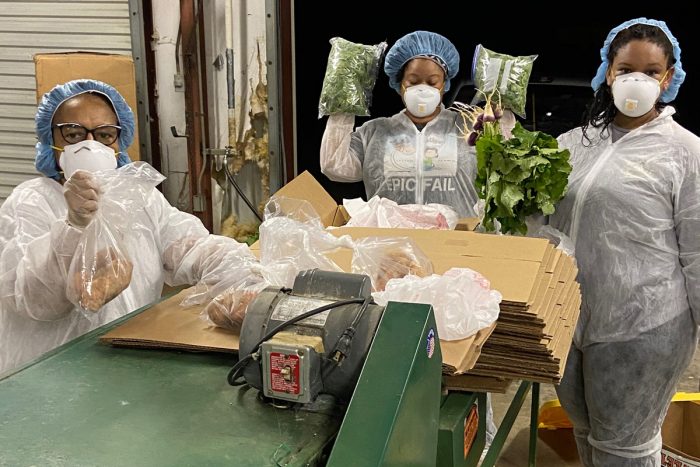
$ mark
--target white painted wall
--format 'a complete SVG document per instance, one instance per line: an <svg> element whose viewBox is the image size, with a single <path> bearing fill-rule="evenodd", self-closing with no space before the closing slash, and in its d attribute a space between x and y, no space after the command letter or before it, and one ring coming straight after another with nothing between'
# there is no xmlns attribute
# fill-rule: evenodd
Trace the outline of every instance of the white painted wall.
<svg viewBox="0 0 700 467"><path fill-rule="evenodd" d="M185 100L184 87L179 90L175 90L174 79L176 72L175 50L179 23L179 3L172 0L153 0L154 36L151 42L155 55L157 83L156 87L158 95L156 99L158 111L163 174L167 177L163 192L172 205L184 210L188 210L189 191L185 175L188 171L187 150L186 138L176 138L172 136L170 127L175 126L180 134L185 134Z"/></svg>
<svg viewBox="0 0 700 467"><path fill-rule="evenodd" d="M204 63L206 67L211 146L215 148L223 148L229 144L228 112L228 99L225 62L227 43L231 44L234 56L235 100L235 113L240 135L250 128L248 113L250 109L251 77L253 86L257 85L259 69L257 54L258 45L262 53L261 59L264 73L266 56L265 31L265 2L261 0L206 0L204 4L204 19L207 44ZM186 139L172 137L170 127L175 125L181 135L185 133L184 92L175 89L174 82L175 68L175 49L179 20L179 3L172 0L153 0L153 10L155 38L152 43L155 53L157 78L157 105L159 117L163 172L167 177L164 187L165 196L174 205L181 209L188 209L187 205L178 202L178 196L186 203L188 190L185 174L188 170ZM232 188L226 186L226 194L213 182L213 198L231 204L231 209L244 222L252 221L254 217L246 205L240 201ZM256 188L260 180L255 170L248 167L238 177L247 193L255 204L260 200ZM225 65L219 70L213 64L219 54ZM227 5L231 24L227 25ZM215 227L219 209L215 208Z"/></svg>

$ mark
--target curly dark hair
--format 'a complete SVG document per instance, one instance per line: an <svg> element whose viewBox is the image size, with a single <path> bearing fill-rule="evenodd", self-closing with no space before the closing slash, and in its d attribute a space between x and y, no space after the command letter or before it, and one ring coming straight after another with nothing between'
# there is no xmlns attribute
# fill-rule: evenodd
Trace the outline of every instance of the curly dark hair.
<svg viewBox="0 0 700 467"><path fill-rule="evenodd" d="M608 63L612 64L619 50L633 40L643 40L658 45L663 51L667 59L667 69L675 63L672 44L664 32L658 27L645 24L635 24L621 31L616 35L609 48L607 57ZM594 95L593 100L586 110L583 125L583 135L590 145L591 139L587 133L590 127L598 129L601 138L617 113L610 86L604 80ZM665 107L666 103L658 101L655 108L660 111Z"/></svg>

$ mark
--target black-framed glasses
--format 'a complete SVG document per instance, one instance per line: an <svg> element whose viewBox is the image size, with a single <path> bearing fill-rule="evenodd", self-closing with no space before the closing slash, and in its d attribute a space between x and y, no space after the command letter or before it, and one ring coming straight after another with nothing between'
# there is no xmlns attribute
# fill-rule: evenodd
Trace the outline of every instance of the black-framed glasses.
<svg viewBox="0 0 700 467"><path fill-rule="evenodd" d="M117 125L102 125L89 129L77 123L61 123L54 125L54 128L58 128L64 140L70 144L78 143L85 140L88 134L92 134L93 138L100 143L108 146L114 143L120 135L121 127Z"/></svg>

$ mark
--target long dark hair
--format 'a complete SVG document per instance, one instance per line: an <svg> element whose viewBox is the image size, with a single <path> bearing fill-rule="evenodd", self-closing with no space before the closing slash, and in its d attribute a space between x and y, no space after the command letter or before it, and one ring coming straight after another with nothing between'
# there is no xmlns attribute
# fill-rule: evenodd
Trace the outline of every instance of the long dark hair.
<svg viewBox="0 0 700 467"><path fill-rule="evenodd" d="M633 40L644 40L657 45L662 49L667 59L667 69L675 63L672 44L664 32L658 27L645 24L635 24L618 33L610 45L607 56L609 66L612 64L619 50ZM610 87L605 80L594 94L593 100L586 110L583 125L583 136L590 145L591 139L587 133L590 127L598 129L601 138L617 113ZM665 107L666 103L658 101L655 108L660 111Z"/></svg>

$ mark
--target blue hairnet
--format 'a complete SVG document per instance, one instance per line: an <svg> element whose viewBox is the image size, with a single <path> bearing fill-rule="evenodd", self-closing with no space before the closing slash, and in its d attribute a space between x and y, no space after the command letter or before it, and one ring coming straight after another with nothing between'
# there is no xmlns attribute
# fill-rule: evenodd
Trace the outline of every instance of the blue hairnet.
<svg viewBox="0 0 700 467"><path fill-rule="evenodd" d="M412 59L421 56L426 56L436 60L445 70L445 91L450 89L450 81L457 73L459 69L459 53L453 44L445 37L436 33L425 31L415 31L400 38L390 49L385 57L384 72L388 75L391 87L400 93L401 87L401 75L403 67Z"/></svg>
<svg viewBox="0 0 700 467"><path fill-rule="evenodd" d="M686 72L683 70L680 57L681 51L678 40L674 37L664 21L649 19L643 17L629 20L614 28L609 32L603 46L600 50L600 54L602 61L595 76L591 82L592 87L595 92L605 80L605 74L609 65L607 57L609 50L611 44L619 32L636 24L644 24L658 27L665 33L672 45L675 60L673 77L668 87L660 96L660 100L667 103L673 101L677 95L678 91L686 76Z"/></svg>
<svg viewBox="0 0 700 467"><path fill-rule="evenodd" d="M101 81L86 79L80 79L56 86L44 95L38 107L35 119L35 126L38 139L36 146L36 155L35 166L37 170L48 177L56 179L60 178L59 168L52 147L53 143L52 123L54 115L59 106L68 99L87 92L97 92L107 97L111 103L117 117L121 130L119 138L119 152L117 166L120 167L131 162L126 150L133 143L135 126L133 112L125 100L115 88Z"/></svg>

